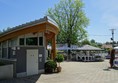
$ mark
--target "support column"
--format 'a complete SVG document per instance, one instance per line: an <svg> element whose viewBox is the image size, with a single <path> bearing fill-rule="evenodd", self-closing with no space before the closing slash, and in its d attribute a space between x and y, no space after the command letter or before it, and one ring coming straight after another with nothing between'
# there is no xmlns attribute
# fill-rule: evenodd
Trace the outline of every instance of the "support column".
<svg viewBox="0 0 118 83"><path fill-rule="evenodd" d="M54 60L56 57L56 39L55 34L52 39L52 51L51 52L52 56L51 54L52 57L50 57Z"/></svg>
<svg viewBox="0 0 118 83"><path fill-rule="evenodd" d="M45 38L45 43L46 49L47 51L48 42L47 38L46 40Z"/></svg>

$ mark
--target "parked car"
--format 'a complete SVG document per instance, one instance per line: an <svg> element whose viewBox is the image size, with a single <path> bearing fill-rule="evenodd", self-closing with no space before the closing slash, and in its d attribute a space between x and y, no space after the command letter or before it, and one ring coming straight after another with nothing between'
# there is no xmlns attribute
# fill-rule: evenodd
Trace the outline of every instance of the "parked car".
<svg viewBox="0 0 118 83"><path fill-rule="evenodd" d="M95 61L104 61L104 57L99 55L96 55L95 57Z"/></svg>
<svg viewBox="0 0 118 83"><path fill-rule="evenodd" d="M107 59L110 59L110 55L108 55L104 57Z"/></svg>

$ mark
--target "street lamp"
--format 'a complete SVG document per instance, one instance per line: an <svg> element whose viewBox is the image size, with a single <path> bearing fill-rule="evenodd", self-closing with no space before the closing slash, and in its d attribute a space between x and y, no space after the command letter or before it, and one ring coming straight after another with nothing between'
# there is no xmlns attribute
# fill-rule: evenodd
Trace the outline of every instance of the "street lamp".
<svg viewBox="0 0 118 83"><path fill-rule="evenodd" d="M114 31L117 29L110 29L112 33L112 39L111 37L112 43L112 47L114 47Z"/></svg>

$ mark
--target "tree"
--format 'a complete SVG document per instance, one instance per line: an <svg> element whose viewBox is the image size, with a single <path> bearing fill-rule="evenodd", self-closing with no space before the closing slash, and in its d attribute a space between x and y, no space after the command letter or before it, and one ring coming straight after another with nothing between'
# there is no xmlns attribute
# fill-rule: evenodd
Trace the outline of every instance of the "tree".
<svg viewBox="0 0 118 83"><path fill-rule="evenodd" d="M84 45L91 45L91 42L87 39L86 39L82 41L81 43L82 47Z"/></svg>
<svg viewBox="0 0 118 83"><path fill-rule="evenodd" d="M97 42L93 39L91 39L90 42L92 46L98 47L98 46Z"/></svg>
<svg viewBox="0 0 118 83"><path fill-rule="evenodd" d="M97 42L93 39L89 41L90 40L86 39L84 40L80 42L79 41L79 46L82 46L87 44L88 45L89 45L101 48L102 44L102 43Z"/></svg>
<svg viewBox="0 0 118 83"><path fill-rule="evenodd" d="M102 43L97 43L97 47L101 48L102 47Z"/></svg>
<svg viewBox="0 0 118 83"><path fill-rule="evenodd" d="M90 42L94 44L95 43L96 43L94 39L93 38Z"/></svg>
<svg viewBox="0 0 118 83"><path fill-rule="evenodd" d="M2 30L2 32L0 29L0 33L1 33L11 30L13 28L8 27L7 28Z"/></svg>
<svg viewBox="0 0 118 83"><path fill-rule="evenodd" d="M69 46L70 48L71 44L77 44L78 41L84 39L86 36L87 38L87 33L85 29L89 23L89 21L87 17L86 17L84 12L83 9L84 5L82 1L80 0L62 0L57 4L56 4L54 8L50 8L48 9L47 16L48 16L54 20L58 25L60 29L60 32L58 36L57 37L57 43L66 43L68 44L68 48Z"/></svg>

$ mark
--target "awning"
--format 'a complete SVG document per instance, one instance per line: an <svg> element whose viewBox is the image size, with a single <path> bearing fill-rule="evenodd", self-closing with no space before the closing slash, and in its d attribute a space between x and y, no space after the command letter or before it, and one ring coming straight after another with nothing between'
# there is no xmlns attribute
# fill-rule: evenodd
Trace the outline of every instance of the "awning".
<svg viewBox="0 0 118 83"><path fill-rule="evenodd" d="M77 49L79 50L92 51L99 51L104 50L93 46L87 45L85 45Z"/></svg>

